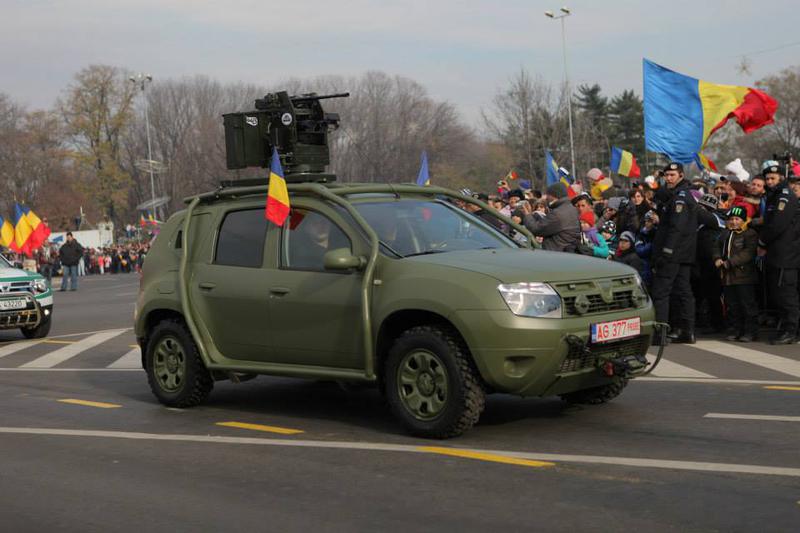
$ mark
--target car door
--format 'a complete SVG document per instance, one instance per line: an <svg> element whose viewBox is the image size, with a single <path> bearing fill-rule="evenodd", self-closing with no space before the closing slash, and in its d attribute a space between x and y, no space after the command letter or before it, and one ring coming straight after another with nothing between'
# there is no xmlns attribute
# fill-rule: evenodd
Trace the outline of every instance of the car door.
<svg viewBox="0 0 800 533"><path fill-rule="evenodd" d="M323 265L324 253L339 248L354 249L353 242L359 237L337 212L320 205L313 209L293 207L291 216L282 229L276 243L279 259L269 273L270 285L269 312L272 329L272 362L355 369L364 367L361 313L361 289L362 273L354 271L326 271Z"/></svg>
<svg viewBox="0 0 800 533"><path fill-rule="evenodd" d="M258 361L267 360L270 345L269 288L272 284L264 265L265 242L271 225L264 218L262 204L257 207L233 208L222 214L219 219L212 254L193 263L190 284L193 305L206 331L222 355L230 359Z"/></svg>

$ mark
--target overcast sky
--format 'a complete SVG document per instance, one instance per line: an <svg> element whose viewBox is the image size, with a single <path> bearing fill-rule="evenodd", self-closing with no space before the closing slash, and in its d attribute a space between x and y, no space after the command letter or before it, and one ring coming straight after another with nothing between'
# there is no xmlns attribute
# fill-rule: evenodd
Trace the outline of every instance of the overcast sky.
<svg viewBox="0 0 800 533"><path fill-rule="evenodd" d="M204 73L223 82L241 81L267 85L284 78L334 74L349 75L375 70L407 76L423 84L434 98L452 101L473 125L500 86L521 66L554 82L563 77L560 23L543 16L545 9L557 10L562 4L554 0L282 0L137 0L0 0L0 91L31 108L49 107L79 69L91 64L108 64L151 73L156 80ZM797 2L788 0L673 0L665 2L618 0L571 0L568 4L574 14L566 19L569 68L572 85L598 82L609 95L630 87L641 93L641 61L643 56L681 72L713 82L746 85L763 76L800 63L800 45L800 34L797 30ZM752 75L742 75L736 69L743 53L750 55Z"/></svg>

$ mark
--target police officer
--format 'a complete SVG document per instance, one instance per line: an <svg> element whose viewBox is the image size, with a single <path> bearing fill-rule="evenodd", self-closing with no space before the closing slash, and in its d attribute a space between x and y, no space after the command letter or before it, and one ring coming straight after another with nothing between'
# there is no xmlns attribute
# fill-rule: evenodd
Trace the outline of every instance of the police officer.
<svg viewBox="0 0 800 533"><path fill-rule="evenodd" d="M690 284L691 271L696 255L697 229L697 207L694 198L690 193L689 183L684 179L683 164L671 162L664 169L664 176L667 194L662 193L658 211L659 225L653 243L653 261L654 279L652 292L657 320L661 322L668 322L670 314L669 306L671 297L680 307L681 316L673 326L670 337L673 342L695 344L694 327L695 303Z"/></svg>
<svg viewBox="0 0 800 533"><path fill-rule="evenodd" d="M759 255L766 253L766 275L768 291L780 318L780 331L770 340L770 344L791 344L797 340L798 321L800 320L800 304L798 300L798 270L800 266L800 212L797 199L789 187L785 179L784 169L776 161L768 161L762 171L765 178L767 193L764 223L759 234Z"/></svg>

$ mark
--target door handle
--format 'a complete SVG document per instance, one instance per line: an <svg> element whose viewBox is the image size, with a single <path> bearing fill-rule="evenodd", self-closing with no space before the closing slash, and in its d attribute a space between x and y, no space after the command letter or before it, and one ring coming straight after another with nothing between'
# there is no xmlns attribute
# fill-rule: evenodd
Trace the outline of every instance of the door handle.
<svg viewBox="0 0 800 533"><path fill-rule="evenodd" d="M217 284L210 282L199 282L198 287L202 290L209 291L215 288Z"/></svg>
<svg viewBox="0 0 800 533"><path fill-rule="evenodd" d="M277 296L283 296L289 293L291 289L284 287L273 287L269 289L270 293Z"/></svg>

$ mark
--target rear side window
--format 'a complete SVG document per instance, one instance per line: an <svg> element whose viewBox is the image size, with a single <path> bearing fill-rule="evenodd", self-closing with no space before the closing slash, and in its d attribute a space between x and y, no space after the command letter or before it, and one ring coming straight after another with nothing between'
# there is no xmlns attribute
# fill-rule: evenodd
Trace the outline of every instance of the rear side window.
<svg viewBox="0 0 800 533"><path fill-rule="evenodd" d="M236 211L227 214L220 228L215 257L215 264L257 268L262 266L264 244L267 228L267 222L264 218L263 209L259 209Z"/></svg>

